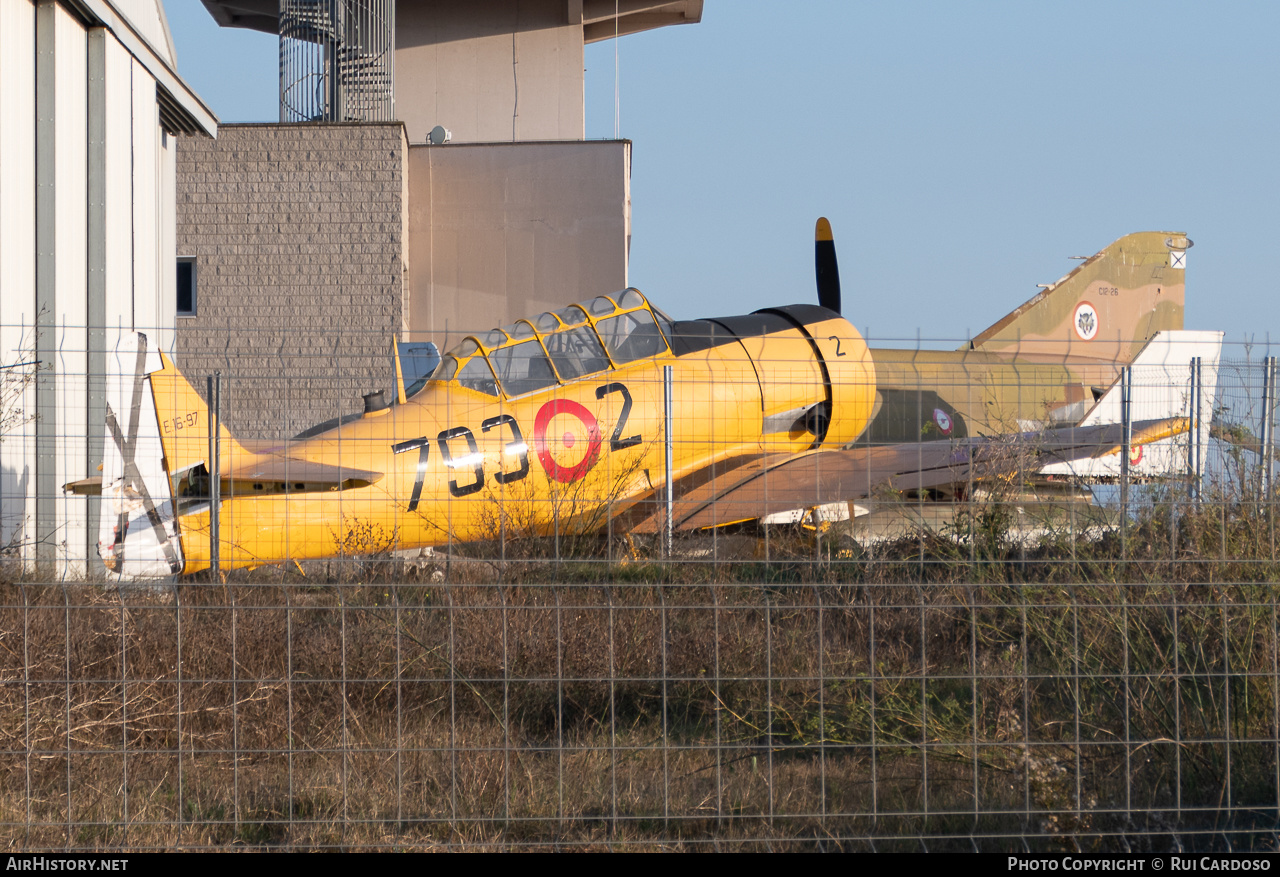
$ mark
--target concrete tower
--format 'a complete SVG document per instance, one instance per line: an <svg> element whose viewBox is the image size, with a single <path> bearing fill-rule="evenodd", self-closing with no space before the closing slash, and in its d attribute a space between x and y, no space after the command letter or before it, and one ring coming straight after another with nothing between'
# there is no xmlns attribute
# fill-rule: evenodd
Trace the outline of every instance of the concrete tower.
<svg viewBox="0 0 1280 877"><path fill-rule="evenodd" d="M584 44L702 18L702 0L202 0L219 24L281 34L281 124L222 125L218 140L187 138L178 147L178 250L192 288L178 322L178 365L197 378L220 370L230 385L225 423L243 436L276 439L360 408L360 394L391 387L390 340L434 342L446 350L465 336L627 286L631 226L630 141L584 141L583 58ZM451 132L447 144L427 137L437 125Z"/></svg>
<svg viewBox="0 0 1280 877"><path fill-rule="evenodd" d="M454 143L580 139L584 138L583 45L671 25L700 22L703 0L397 0L201 0L220 25L280 34L287 38L299 20L325 22L315 28L314 45L318 45L344 21L364 21L393 29L395 117L405 124L410 141L423 141L435 124L450 129ZM301 52L300 43L287 46L282 38L282 74L291 80L280 85L284 95L298 78L286 72L285 52ZM298 121L282 106L282 121ZM367 36L348 43L364 48Z"/></svg>

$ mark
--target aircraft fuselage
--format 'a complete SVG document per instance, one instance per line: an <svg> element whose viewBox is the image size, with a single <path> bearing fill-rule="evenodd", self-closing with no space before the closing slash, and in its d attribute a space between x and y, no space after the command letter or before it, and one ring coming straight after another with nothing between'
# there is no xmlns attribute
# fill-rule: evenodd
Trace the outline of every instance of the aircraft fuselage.
<svg viewBox="0 0 1280 877"><path fill-rule="evenodd" d="M269 452L276 462L256 481L253 466L237 465L235 446L223 441L222 470L236 473L224 482L220 516L220 564L227 568L301 559L363 554L513 536L603 530L611 517L662 488L665 478L663 366L673 368L673 479L763 454L843 445L860 435L874 407L875 375L865 343L849 322L820 307L801 305L740 317L661 325L660 350L625 363L624 343L600 330L610 359L604 368L530 392L509 394L505 388L530 377L502 379L504 351L538 338L542 350L555 350L557 326L532 330L536 317L520 339L513 330L490 348L481 335L446 357L440 376L408 400ZM374 483L354 488L295 492L280 459L383 473ZM179 517L187 573L210 565L208 503ZM484 357L495 377L472 365ZM645 303L621 313L649 311Z"/></svg>

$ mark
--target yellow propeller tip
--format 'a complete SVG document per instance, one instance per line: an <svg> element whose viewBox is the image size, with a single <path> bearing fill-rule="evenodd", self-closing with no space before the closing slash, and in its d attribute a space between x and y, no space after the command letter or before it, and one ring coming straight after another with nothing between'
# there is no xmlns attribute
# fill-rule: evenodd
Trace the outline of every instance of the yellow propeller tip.
<svg viewBox="0 0 1280 877"><path fill-rule="evenodd" d="M833 237L831 227L829 221L824 217L820 217L816 222L815 237L815 241L832 241Z"/></svg>

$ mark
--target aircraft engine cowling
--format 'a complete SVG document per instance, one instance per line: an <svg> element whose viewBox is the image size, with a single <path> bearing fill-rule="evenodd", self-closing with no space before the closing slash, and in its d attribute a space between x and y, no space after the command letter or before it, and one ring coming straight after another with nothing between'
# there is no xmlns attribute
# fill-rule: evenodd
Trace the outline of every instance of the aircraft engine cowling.
<svg viewBox="0 0 1280 877"><path fill-rule="evenodd" d="M867 346L857 330L838 314L820 306L801 304L762 310L749 315L717 318L706 322L734 336L751 361L759 384L762 413L762 440L766 451L789 451L818 446L839 447L859 437L871 417L875 396L875 371Z"/></svg>
<svg viewBox="0 0 1280 877"><path fill-rule="evenodd" d="M861 435L871 418L875 403L876 380L874 364L864 339L852 324L835 312L820 306L801 304L771 309L767 311L785 317L804 335L812 351L813 361L820 371L825 396L824 410L812 412L807 418L814 427L821 427L823 416L827 421L824 431L815 433L814 446L839 447L855 440Z"/></svg>

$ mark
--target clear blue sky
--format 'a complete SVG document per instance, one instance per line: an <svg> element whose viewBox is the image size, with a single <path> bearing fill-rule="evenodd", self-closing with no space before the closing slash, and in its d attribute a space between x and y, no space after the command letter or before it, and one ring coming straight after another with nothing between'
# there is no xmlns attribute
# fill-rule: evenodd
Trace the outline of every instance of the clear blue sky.
<svg viewBox="0 0 1280 877"><path fill-rule="evenodd" d="M840 257L846 316L876 338L960 338L981 330L1074 267L1068 256L1090 254L1132 230L1179 230L1194 238L1187 276L1187 328L1226 330L1228 340L1280 338L1280 290L1270 272L1280 238L1280 162L1280 51L1280 4L1259 2L888 3L707 1L702 23L625 37L619 43L621 136L634 140L631 282L677 318L741 312L786 301L813 301L812 229L817 215L831 218ZM182 75L225 122L277 119L277 41L268 35L217 28L197 0L165 0ZM612 137L614 121L614 46L603 42L587 49L587 136Z"/></svg>

